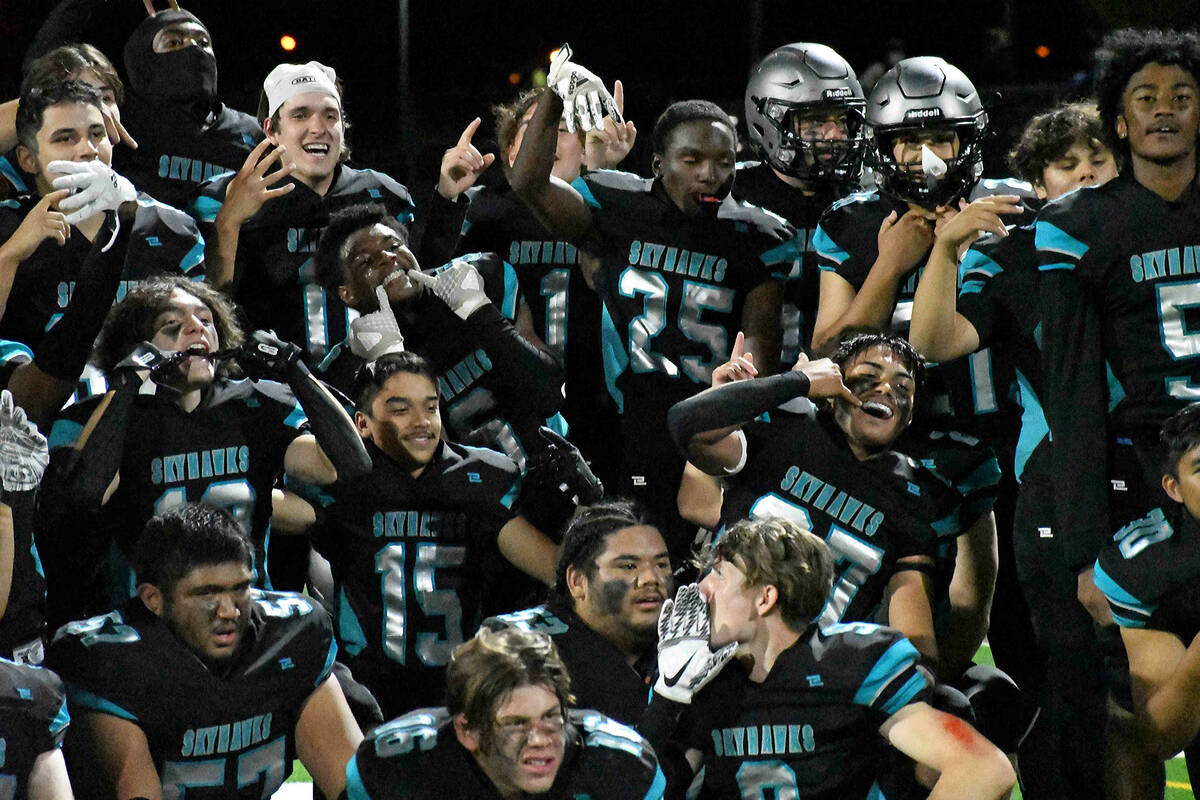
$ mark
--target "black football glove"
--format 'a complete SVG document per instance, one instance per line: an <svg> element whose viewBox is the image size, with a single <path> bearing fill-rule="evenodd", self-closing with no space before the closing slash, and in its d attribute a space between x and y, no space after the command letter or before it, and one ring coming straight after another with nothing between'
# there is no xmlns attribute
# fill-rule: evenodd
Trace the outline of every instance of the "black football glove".
<svg viewBox="0 0 1200 800"><path fill-rule="evenodd" d="M115 385L142 384L148 376L157 381L166 374L166 371L180 363L187 357L186 353L174 351L164 351L148 341L143 341L134 347L125 358L116 364L109 372L109 381Z"/></svg>
<svg viewBox="0 0 1200 800"><path fill-rule="evenodd" d="M255 380L266 379L287 383L289 371L294 364L301 360L302 350L294 344L279 339L273 331L255 330L237 352L236 359L246 376Z"/></svg>
<svg viewBox="0 0 1200 800"><path fill-rule="evenodd" d="M570 442L548 427L541 426L538 434L547 445L529 458L526 480L534 485L554 488L563 495L571 498L576 505L589 505L599 501L604 495L603 483L594 475L580 451Z"/></svg>

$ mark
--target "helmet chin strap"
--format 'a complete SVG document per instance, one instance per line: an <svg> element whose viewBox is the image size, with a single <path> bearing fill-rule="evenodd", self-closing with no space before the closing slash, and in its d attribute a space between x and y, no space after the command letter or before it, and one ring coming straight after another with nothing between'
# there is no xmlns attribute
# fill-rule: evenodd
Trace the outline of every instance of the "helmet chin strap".
<svg viewBox="0 0 1200 800"><path fill-rule="evenodd" d="M932 192L940 181L945 177L948 171L948 164L922 143L921 150L921 157L922 171L926 181L927 188Z"/></svg>

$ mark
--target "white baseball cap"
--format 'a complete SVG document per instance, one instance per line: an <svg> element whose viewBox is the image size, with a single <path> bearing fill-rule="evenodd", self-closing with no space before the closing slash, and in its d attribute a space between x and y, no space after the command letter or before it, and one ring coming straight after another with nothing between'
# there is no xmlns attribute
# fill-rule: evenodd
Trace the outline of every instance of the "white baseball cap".
<svg viewBox="0 0 1200 800"><path fill-rule="evenodd" d="M284 102L294 96L305 93L323 93L340 100L336 84L336 74L335 70L316 61L311 61L304 64L280 64L271 71L263 83L263 87L268 99L268 116L273 116Z"/></svg>

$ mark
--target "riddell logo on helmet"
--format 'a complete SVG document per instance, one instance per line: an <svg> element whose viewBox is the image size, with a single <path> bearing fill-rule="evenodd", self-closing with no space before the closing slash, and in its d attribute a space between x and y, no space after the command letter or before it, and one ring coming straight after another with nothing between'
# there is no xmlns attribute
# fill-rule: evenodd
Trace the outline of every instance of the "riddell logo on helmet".
<svg viewBox="0 0 1200 800"><path fill-rule="evenodd" d="M852 90L848 87L841 87L837 88L824 90L823 95L823 99L828 100L851 97L853 94Z"/></svg>
<svg viewBox="0 0 1200 800"><path fill-rule="evenodd" d="M317 82L317 77L310 75L306 75L295 78L291 82L292 85Z"/></svg>
<svg viewBox="0 0 1200 800"><path fill-rule="evenodd" d="M918 119L939 118L943 116L941 108L936 108L913 109L908 110L905 115L905 120Z"/></svg>

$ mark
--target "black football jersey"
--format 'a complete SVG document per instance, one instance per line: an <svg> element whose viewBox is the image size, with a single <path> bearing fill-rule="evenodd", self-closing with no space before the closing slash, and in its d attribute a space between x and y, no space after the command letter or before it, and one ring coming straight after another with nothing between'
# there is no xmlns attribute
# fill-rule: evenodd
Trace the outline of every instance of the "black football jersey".
<svg viewBox="0 0 1200 800"><path fill-rule="evenodd" d="M45 240L17 269L4 315L0 320L0 336L23 342L36 351L46 331L56 323L69 304L78 274L93 244L76 229L64 246L51 239ZM157 274L177 274L199 281L205 277L204 242L192 217L143 193L138 196L138 206L116 297L120 299L139 282ZM13 234L40 197L27 196L19 199L0 202L0 240L5 240Z"/></svg>
<svg viewBox="0 0 1200 800"><path fill-rule="evenodd" d="M0 798L25 798L29 791L29 774L36 760L41 754L61 747L70 720L62 681L50 670L0 659L0 785Z"/></svg>
<svg viewBox="0 0 1200 800"><path fill-rule="evenodd" d="M783 336L780 363L784 366L794 364L799 354L810 346L819 296L819 271L812 237L821 215L834 202L846 193L823 187L811 196L779 179L767 162L739 162L732 194L737 200L766 209L786 219L796 230L796 246L800 254L786 278L782 323Z"/></svg>
<svg viewBox="0 0 1200 800"><path fill-rule="evenodd" d="M283 456L289 444L307 427L307 417L287 386L269 381L216 379L206 391L198 407L188 414L169 395L139 394L135 399L119 471L119 486L101 510L102 532L88 531L89 536L106 535L128 553L146 521L154 515L186 502L208 502L226 508L249 534L256 547L258 583L271 587L266 548L271 510L271 489L283 469ZM51 429L50 449L73 446L102 395L67 407ZM133 587L124 583L130 576L110 575L115 599L131 596Z"/></svg>
<svg viewBox="0 0 1200 800"><path fill-rule="evenodd" d="M335 618L339 639L352 672L377 696L386 718L422 705L442 695L445 668L452 650L475 632L480 621L480 602L495 576L514 569L500 555L495 542L501 528L513 517L511 507L519 492L519 473L513 461L495 451L443 442L425 470L415 479L368 441L374 471L352 481L339 481L327 489L329 504L314 535L314 545L330 562L335 582Z"/></svg>
<svg viewBox="0 0 1200 800"><path fill-rule="evenodd" d="M166 103L149 103L127 87L125 101L122 106L122 122L136 136L139 148L115 147L113 153L113 165L117 172L129 179L137 189L169 205L184 209L200 184L218 175L240 169L251 151L264 137L262 126L254 117L223 105L205 120L198 120L183 108Z"/></svg>
<svg viewBox="0 0 1200 800"><path fill-rule="evenodd" d="M445 708L424 708L376 728L361 745L347 767L347 800L502 800L499 792L455 737L452 719ZM571 710L565 731L566 747L562 763L550 791L536 796L548 800L660 800L666 784L652 748L636 731L594 711Z"/></svg>
<svg viewBox="0 0 1200 800"><path fill-rule="evenodd" d="M329 675L337 652L327 612L303 595L253 591L246 638L223 675L212 670L136 597L107 615L66 624L56 633L47 658L66 683L71 708L107 714L132 722L143 730L166 797L256 799L270 796L291 772L295 753L294 729L305 701Z"/></svg>
<svg viewBox="0 0 1200 800"><path fill-rule="evenodd" d="M657 653L652 645L632 667L628 664L625 654L606 638L589 627L569 608L559 603L551 603L484 620L484 626L497 630L512 627L544 633L551 637L571 677L572 692L579 707L593 709L624 724L636 726L647 706L657 665Z"/></svg>
<svg viewBox="0 0 1200 800"><path fill-rule="evenodd" d="M998 424L997 420L1004 408L1002 393L1011 382L1011 367L998 361L991 348L984 348L965 357L937 365L927 371L922 406L938 420L953 419L953 427L992 440L1002 440L1009 429L1008 421ZM875 192L854 193L837 202L822 216L813 239L821 269L834 272L844 279L858 292L878 257L878 233L883 220L894 211L900 216L907 212L908 205ZM912 313L912 305L925 258L902 278L897 289L891 323L892 332L907 336ZM1012 181L983 180L976 184L969 199L1005 193L1033 196L1030 186Z"/></svg>
<svg viewBox="0 0 1200 800"><path fill-rule="evenodd" d="M488 349L504 343L483 341L471 332L470 321L463 321L430 292L422 292L395 315L403 336L405 350L419 354L429 361L433 372L438 375L444 427L448 439L470 445L495 449L506 454L524 468L527 454L540 445L536 428L548 424L559 429L562 422L535 417L524 397L528 390L521 377L495 371ZM514 323L523 298L514 267L495 253L476 253L456 259L471 263L482 276L486 296L505 319ZM322 378L343 391L351 391L355 370L363 363L343 340L319 366Z"/></svg>
<svg viewBox="0 0 1200 800"><path fill-rule="evenodd" d="M6 194L10 197L16 197L36 191L36 178L25 171L20 166L15 147L7 153L0 157L0 178L9 184L9 188Z"/></svg>
<svg viewBox="0 0 1200 800"><path fill-rule="evenodd" d="M293 191L264 203L259 212L243 223L239 236L235 268L233 295L254 328L273 329L277 335L302 347L313 365L321 362L331 347L346 338L349 323L358 313L348 309L335 292L328 292L317 279L314 258L321 234L333 213L349 206L366 203L380 203L405 226L412 224L415 206L407 188L385 174L372 170L358 170L339 164L328 192L321 196L300 181L293 180ZM204 184L189 208L208 236L221 206L232 175L222 175Z"/></svg>
<svg viewBox="0 0 1200 800"><path fill-rule="evenodd" d="M1078 190L1044 207L1035 224L1035 239L1040 267L1045 409L1054 441L1069 442L1069 447L1053 447L1054 473L1072 478L1059 483L1057 526L1092 545L1090 550L1071 560L1090 563L1111 531L1106 515L1107 493L1105 418L1114 433L1156 438L1163 420L1200 396L1200 217L1200 194L1194 185L1176 202L1167 201L1124 174L1102 186Z"/></svg>
<svg viewBox="0 0 1200 800"><path fill-rule="evenodd" d="M0 490L0 501L10 507L13 527L13 557L11 581L6 609L0 620L0 658L39 664L44 651L42 642L45 624L46 582L34 535L36 502L36 491L12 492Z"/></svg>
<svg viewBox="0 0 1200 800"><path fill-rule="evenodd" d="M819 620L821 624L871 619L901 558L912 556L932 556L936 548L937 511L948 503L937 498L946 491L930 479L913 459L892 451L861 462L851 452L844 435L829 414L793 414L775 410L766 421L755 421L745 427L747 457L741 471L727 479L721 516L723 526L745 519L786 518L825 539L834 555L837 577Z"/></svg>
<svg viewBox="0 0 1200 800"><path fill-rule="evenodd" d="M882 797L876 781L891 759L891 747L878 730L889 717L907 705L927 699L930 683L918 664L919 654L909 641L891 629L862 622L821 627L812 624L795 644L781 654L762 683L751 682L745 669L735 661L728 664L719 676L693 699L694 721L688 745L704 752L704 780L701 799L788 797L834 800Z"/></svg>
<svg viewBox="0 0 1200 800"><path fill-rule="evenodd" d="M12 373L19 365L33 361L33 352L23 343L0 338L0 389L7 388Z"/></svg>
<svg viewBox="0 0 1200 800"><path fill-rule="evenodd" d="M1120 529L1101 552L1094 571L1096 585L1104 592L1115 620L1121 627L1142 628L1165 631L1178 637L1186 647L1200 631L1200 526L1190 514L1172 509L1169 516L1162 507L1153 509L1146 517L1132 521Z"/></svg>
<svg viewBox="0 0 1200 800"><path fill-rule="evenodd" d="M1020 418L1020 431L1015 448L1013 473L1019 481L1034 449L1048 441L1048 429L1042 405L1040 310L1036 301L1039 285L1033 226L1010 226L1006 237L990 235L978 241L967 250L961 261L957 310L976 330L982 347L990 347L1002 363L1012 364L1015 389L1000 392L1002 401L1016 402Z"/></svg>

